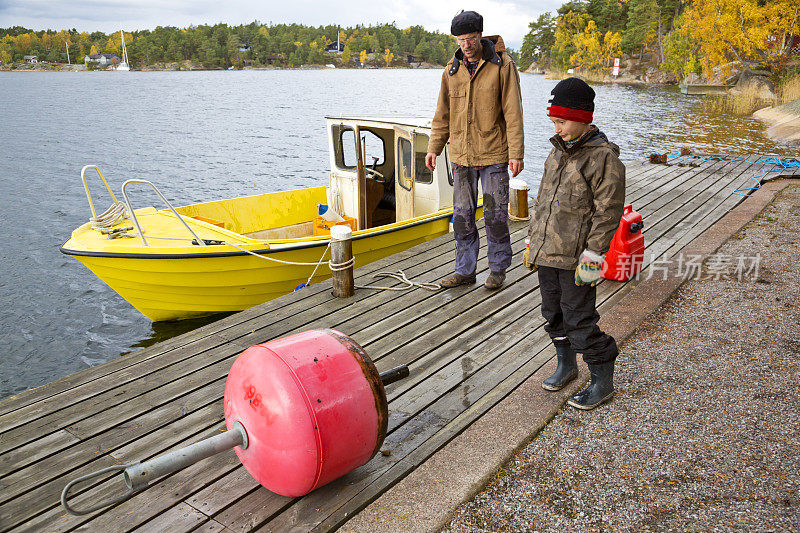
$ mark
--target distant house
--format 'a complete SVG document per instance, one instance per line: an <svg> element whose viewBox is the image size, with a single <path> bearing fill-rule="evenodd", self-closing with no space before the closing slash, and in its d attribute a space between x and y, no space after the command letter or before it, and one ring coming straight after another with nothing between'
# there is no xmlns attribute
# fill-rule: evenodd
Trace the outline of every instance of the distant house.
<svg viewBox="0 0 800 533"><path fill-rule="evenodd" d="M337 42L333 42L325 46L324 50L327 52L334 53L339 52L343 52L345 46L344 42L339 41L337 44Z"/></svg>
<svg viewBox="0 0 800 533"><path fill-rule="evenodd" d="M277 54L272 54L268 56L267 57L265 61L268 64L272 64L286 61L286 57L285 54L279 54L281 53Z"/></svg>
<svg viewBox="0 0 800 533"><path fill-rule="evenodd" d="M36 55L27 55L23 57L23 58L26 63L34 63L32 64L38 63L38 60Z"/></svg>
<svg viewBox="0 0 800 533"><path fill-rule="evenodd" d="M101 66L105 67L120 62L120 58L115 54L90 54L84 56L84 63L95 63Z"/></svg>
<svg viewBox="0 0 800 533"><path fill-rule="evenodd" d="M251 47L250 45L241 45L238 47L238 51L241 52L246 52L250 51Z"/></svg>

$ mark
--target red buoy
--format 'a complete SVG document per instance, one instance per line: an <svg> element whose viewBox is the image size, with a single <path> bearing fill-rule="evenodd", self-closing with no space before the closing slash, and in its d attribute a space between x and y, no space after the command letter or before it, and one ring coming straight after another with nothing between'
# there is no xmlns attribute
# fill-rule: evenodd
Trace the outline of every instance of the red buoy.
<svg viewBox="0 0 800 533"><path fill-rule="evenodd" d="M388 410L384 388L378 371L360 346L344 334L329 329L308 331L248 348L237 358L228 375L224 395L224 414L229 430L238 421L245 427L249 444L245 449L235 447L237 455L250 474L262 485L271 491L286 496L303 495L365 464L379 450L387 432Z"/></svg>
<svg viewBox="0 0 800 533"><path fill-rule="evenodd" d="M224 411L228 430L148 461L110 466L68 482L61 494L61 504L70 513L79 516L125 501L158 479L213 455L233 448L248 472L262 485L275 493L287 496L301 496L363 465L378 452L388 431L388 407L384 386L409 376L408 365L401 365L379 374L372 361L356 342L338 331L328 329L309 331L250 347L237 358L228 374L224 395ZM76 508L68 502L70 491L78 484L105 476L111 472L121 473L128 491L83 508Z"/></svg>
<svg viewBox="0 0 800 533"><path fill-rule="evenodd" d="M644 256L644 238L641 231L643 227L642 215L632 209L632 204L625 204L620 224L612 240L610 248L606 254L602 270L603 278L619 281L627 281L641 270Z"/></svg>

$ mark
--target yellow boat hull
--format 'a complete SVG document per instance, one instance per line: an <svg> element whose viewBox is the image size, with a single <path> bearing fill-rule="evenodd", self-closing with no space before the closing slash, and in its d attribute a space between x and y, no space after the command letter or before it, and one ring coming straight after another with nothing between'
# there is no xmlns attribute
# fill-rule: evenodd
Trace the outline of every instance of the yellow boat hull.
<svg viewBox="0 0 800 533"><path fill-rule="evenodd" d="M124 257L77 255L76 258L145 316L154 321L176 320L203 316L216 313L240 311L289 293L308 279L315 267L287 265L262 259L245 253L214 257L209 254L218 252L215 245L213 252L195 254L191 257ZM357 267L365 265L446 233L449 229L449 214L442 213L430 220L381 231L355 233L352 245ZM302 243L279 250L270 250L262 255L285 261L312 263L320 260L328 244L328 238L311 243ZM326 255L311 282L318 282L331 277Z"/></svg>
<svg viewBox="0 0 800 533"><path fill-rule="evenodd" d="M177 208L178 216L168 210L157 210L151 207L136 210L134 219L119 220L113 227L124 234L123 238L112 238L86 223L72 232L72 237L60 248L63 253L73 256L145 316L154 321L178 320L219 313L240 311L289 293L307 281L318 264L311 283L319 282L330 277L328 245L330 236L313 236L313 223L318 204L326 202L326 187L314 187L189 205ZM353 232L352 245L356 268L447 233L452 212L452 207L408 220ZM290 265L267 259L307 264ZM200 245L196 236L208 245Z"/></svg>

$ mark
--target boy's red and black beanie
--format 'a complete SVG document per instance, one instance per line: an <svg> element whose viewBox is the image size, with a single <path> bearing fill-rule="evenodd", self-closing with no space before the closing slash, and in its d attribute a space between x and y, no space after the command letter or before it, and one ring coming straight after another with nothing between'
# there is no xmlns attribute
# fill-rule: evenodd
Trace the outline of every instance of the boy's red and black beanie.
<svg viewBox="0 0 800 533"><path fill-rule="evenodd" d="M593 117L595 91L585 82L579 78L571 77L561 81L552 89L547 109L547 116L585 123L592 123Z"/></svg>

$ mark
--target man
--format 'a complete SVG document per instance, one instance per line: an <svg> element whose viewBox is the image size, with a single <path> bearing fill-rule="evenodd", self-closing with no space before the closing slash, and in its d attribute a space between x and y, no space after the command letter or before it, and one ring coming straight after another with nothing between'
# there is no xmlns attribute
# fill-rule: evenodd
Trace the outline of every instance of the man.
<svg viewBox="0 0 800 533"><path fill-rule="evenodd" d="M440 285L446 288L475 283L479 238L475 220L479 180L483 191L483 207L488 247L488 260L491 272L484 285L490 289L497 289L502 285L512 255L508 225L509 180L508 168L515 177L523 170L524 144L521 97L518 72L515 64L505 51L503 39L498 36L482 37L483 18L474 11L462 11L452 20L451 33L456 37L459 47L443 72L441 86L425 162L428 168L434 171L437 157L449 139L454 182L453 222L456 244L455 272L441 280Z"/></svg>

